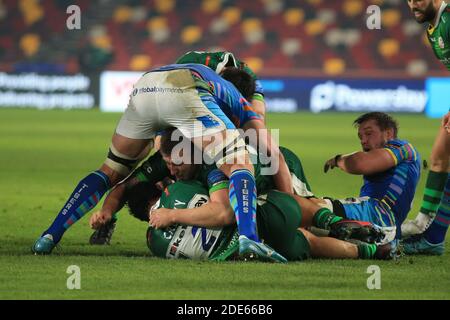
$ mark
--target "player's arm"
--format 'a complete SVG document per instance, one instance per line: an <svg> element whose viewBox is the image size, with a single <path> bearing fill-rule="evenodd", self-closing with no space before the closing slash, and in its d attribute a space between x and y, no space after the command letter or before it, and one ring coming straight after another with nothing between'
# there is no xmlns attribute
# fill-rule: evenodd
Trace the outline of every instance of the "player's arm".
<svg viewBox="0 0 450 320"><path fill-rule="evenodd" d="M174 209L160 208L150 213L150 225L156 228L164 228L174 224L192 225L209 228L220 227L234 223L234 213L229 203L228 190L219 190L210 195L210 201L207 203L199 207L186 209Z"/></svg>
<svg viewBox="0 0 450 320"><path fill-rule="evenodd" d="M90 226L94 229L98 229L104 224L111 220L112 216L123 208L127 200L125 196L127 190L140 182L155 182L160 181L165 177L170 176L166 166L159 153L156 153L144 162L128 177L115 186L105 199L101 209L93 214L90 219Z"/></svg>
<svg viewBox="0 0 450 320"><path fill-rule="evenodd" d="M162 228L177 223L188 225L194 225L204 227L220 227L231 224L235 222L234 213L230 205L228 193L229 181L225 174L216 168L207 173L204 183L208 184L210 201L200 207L185 209L167 209L161 208L152 212L150 216L150 225L158 228Z"/></svg>
<svg viewBox="0 0 450 320"><path fill-rule="evenodd" d="M337 167L346 172L351 174L362 175L369 175L385 171L395 166L397 161L387 149L375 149L368 152L363 152L361 151L345 155L338 155L329 160L325 164L324 171L326 172L330 169Z"/></svg>
<svg viewBox="0 0 450 320"><path fill-rule="evenodd" d="M110 220L114 214L122 209L126 201L124 196L127 186L134 181L133 179L129 181L124 181L116 185L108 195L105 199L101 209L97 211L91 216L89 221L91 228L95 229L99 228Z"/></svg>
<svg viewBox="0 0 450 320"><path fill-rule="evenodd" d="M262 86L261 82L251 68L248 67L244 62L240 61L239 63L244 65L243 70L250 74L253 79L254 79L255 83L255 91L251 100L251 104L254 111L260 115L264 123L265 123L266 104L264 98L264 90Z"/></svg>
<svg viewBox="0 0 450 320"><path fill-rule="evenodd" d="M286 163L283 155L279 148L279 146L274 140L262 121L254 119L256 120L251 120L245 123L244 130L252 129L256 130L257 134L257 141L259 150L261 150L273 159L272 164L273 169L274 167L274 173L273 177L276 188L280 191L290 193L292 194L293 192L292 178L288 167Z"/></svg>
<svg viewBox="0 0 450 320"><path fill-rule="evenodd" d="M254 95L251 101L252 106L255 112L259 114L261 117L263 122L265 123L265 119L266 105L264 99L259 97L255 97L255 95Z"/></svg>
<svg viewBox="0 0 450 320"><path fill-rule="evenodd" d="M339 167L344 171L351 174L356 174L369 175L385 171L395 166L404 161L411 162L416 161L418 157L417 151L411 144L397 140L391 140L382 148L372 150L368 152L357 152L343 156L339 155L336 156L325 163L324 171L327 172L329 168Z"/></svg>

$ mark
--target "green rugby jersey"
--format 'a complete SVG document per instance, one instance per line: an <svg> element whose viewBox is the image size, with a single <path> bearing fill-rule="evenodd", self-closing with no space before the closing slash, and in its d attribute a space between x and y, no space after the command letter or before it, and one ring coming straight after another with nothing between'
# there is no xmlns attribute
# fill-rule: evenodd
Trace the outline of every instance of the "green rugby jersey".
<svg viewBox="0 0 450 320"><path fill-rule="evenodd" d="M167 228L161 229L156 229L149 227L147 233L147 244L153 255L163 258L176 259L180 258L206 260L221 256L223 261L236 251L238 247L238 235L235 225L228 226L221 228L206 228L176 224ZM160 208L182 209L198 207L208 202L209 198L207 189L202 184L197 181L179 181L167 187L155 207ZM226 250L228 255L224 256Z"/></svg>
<svg viewBox="0 0 450 320"><path fill-rule="evenodd" d="M437 15L434 25L430 24L427 31L427 35L433 50L436 56L447 68L450 72L450 4L443 3Z"/></svg>
<svg viewBox="0 0 450 320"><path fill-rule="evenodd" d="M132 177L136 177L138 181L156 183L163 180L166 177L170 177L170 174L164 161L158 151L141 164L133 173ZM313 196L311 189L306 177L300 160L293 152L286 148L279 147L284 156L285 160L292 175L294 191L300 196L309 197ZM195 178L198 181L204 186L208 188L209 194L222 189L228 189L228 178L219 170L215 164L208 165L204 164L199 166L198 172ZM265 193L269 190L275 189L275 184L273 180L273 176L261 174L261 170L269 166L261 163L260 159L254 153L250 153L251 159L254 164L254 169L257 192L259 194Z"/></svg>

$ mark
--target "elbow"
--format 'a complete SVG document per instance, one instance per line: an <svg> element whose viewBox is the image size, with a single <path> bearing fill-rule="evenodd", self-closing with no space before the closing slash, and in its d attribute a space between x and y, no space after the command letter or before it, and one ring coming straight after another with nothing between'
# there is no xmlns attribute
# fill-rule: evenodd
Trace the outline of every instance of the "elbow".
<svg viewBox="0 0 450 320"><path fill-rule="evenodd" d="M220 216L221 225L224 226L230 225L234 223L235 223L235 218L233 210L230 208L226 210L223 210L221 215Z"/></svg>

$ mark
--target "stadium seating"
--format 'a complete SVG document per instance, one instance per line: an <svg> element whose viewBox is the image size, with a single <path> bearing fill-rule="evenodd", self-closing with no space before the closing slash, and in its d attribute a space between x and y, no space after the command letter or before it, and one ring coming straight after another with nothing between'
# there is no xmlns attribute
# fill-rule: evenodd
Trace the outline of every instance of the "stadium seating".
<svg viewBox="0 0 450 320"><path fill-rule="evenodd" d="M345 74L349 72L369 73L373 71L388 70L411 75L422 76L428 72L440 73L446 70L434 57L424 36L425 28L414 21L405 2L398 0L353 0L333 1L311 0L255 0L251 1L229 0L156 0L146 1L128 0L76 1L81 10L81 30L70 30L66 27L67 7L73 2L64 0L0 0L0 71L14 71L18 65L31 62L52 63L64 65L67 72L77 72L82 69L79 62L87 43L104 50L111 50L113 59L98 68L116 70L146 70L152 67L171 63L179 56L188 50L228 50L257 67L263 74L280 73L284 70L300 74L306 70L333 75ZM373 4L380 5L382 14L382 29L372 30L366 27L367 7ZM103 34L92 35L91 29L103 29Z"/></svg>

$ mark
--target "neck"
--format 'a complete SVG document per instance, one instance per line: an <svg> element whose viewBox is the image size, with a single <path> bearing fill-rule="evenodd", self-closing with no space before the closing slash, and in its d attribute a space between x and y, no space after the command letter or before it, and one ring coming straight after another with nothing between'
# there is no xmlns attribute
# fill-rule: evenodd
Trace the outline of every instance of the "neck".
<svg viewBox="0 0 450 320"><path fill-rule="evenodd" d="M441 7L444 2L444 0L434 0L433 2L434 14L432 18L431 18L429 22L433 24L436 22L436 18Z"/></svg>

